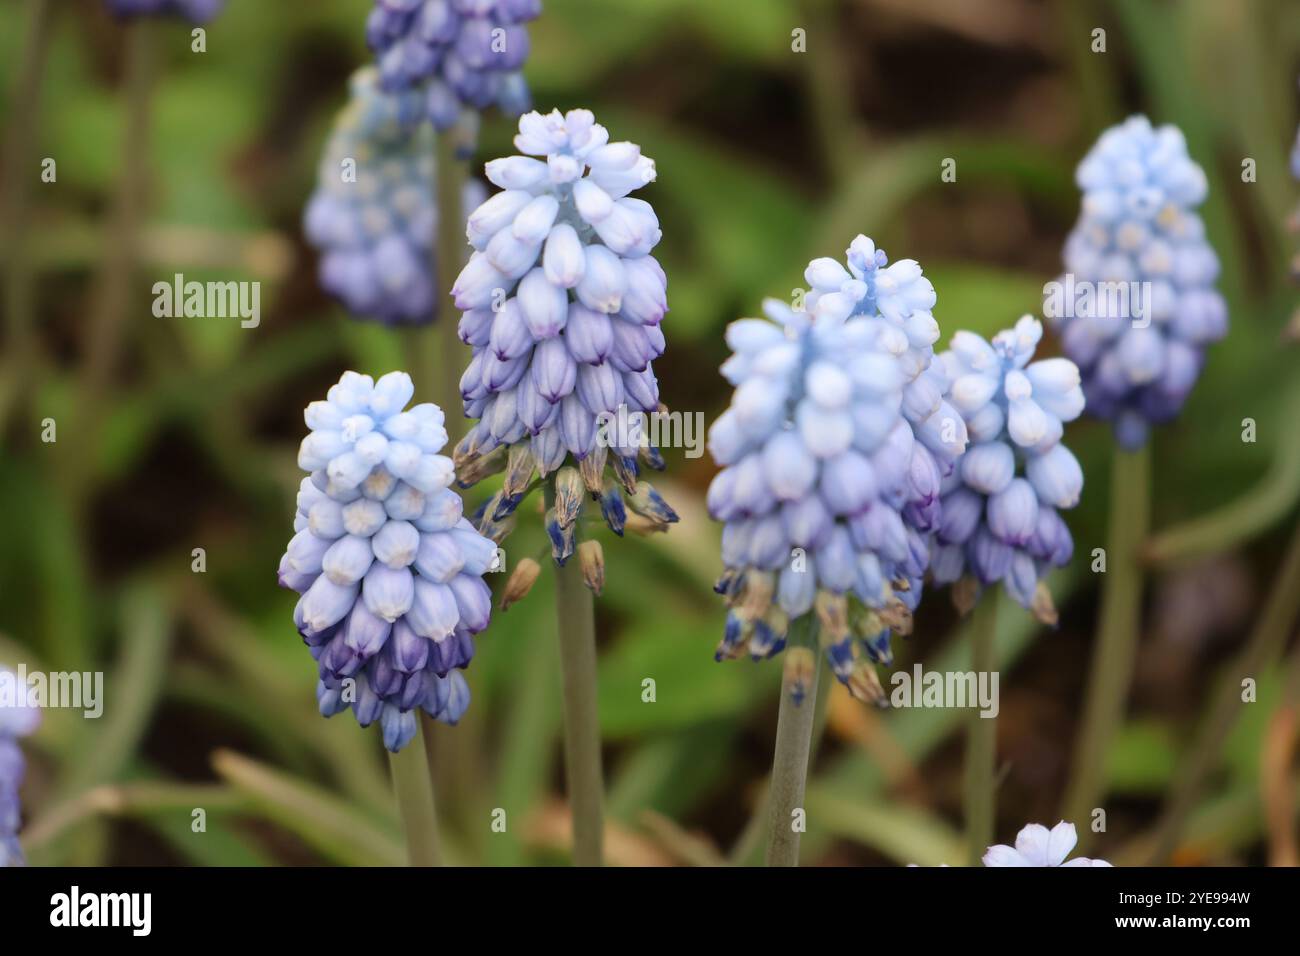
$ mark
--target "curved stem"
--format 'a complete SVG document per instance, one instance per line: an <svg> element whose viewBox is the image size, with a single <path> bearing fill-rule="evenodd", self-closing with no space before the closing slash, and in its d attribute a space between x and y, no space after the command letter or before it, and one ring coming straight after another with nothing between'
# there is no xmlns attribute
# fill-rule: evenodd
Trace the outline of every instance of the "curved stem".
<svg viewBox="0 0 1300 956"><path fill-rule="evenodd" d="M154 69L151 29L147 18L142 18L127 26L127 73L124 92L127 113L123 134L122 165L113 207L110 240L96 299L96 306L91 316L85 355L86 368L85 397L92 415L108 385L116 360L129 307L133 274L137 264L141 222L148 178L149 137Z"/></svg>
<svg viewBox="0 0 1300 956"><path fill-rule="evenodd" d="M572 819L574 864L581 866L601 866L603 861L603 780L600 732L597 705L597 658L592 594L584 582L579 563L571 559L562 567L556 567L557 628L561 655L563 699L566 779ZM554 504L554 482L547 482L544 492L548 511Z"/></svg>
<svg viewBox="0 0 1300 956"><path fill-rule="evenodd" d="M978 709L972 713L968 730L964 792L967 838L968 861L971 866L979 866L983 853L992 844L995 831L996 717L983 717ZM971 626L971 652L972 668L978 681L979 675L996 670L996 624L998 591L990 591L985 593L974 609Z"/></svg>
<svg viewBox="0 0 1300 956"><path fill-rule="evenodd" d="M812 615L808 614L792 623L785 658L768 806L769 841L765 863L770 867L793 867L798 865L801 828L796 829L792 819L795 809L803 809L813 731L818 711L816 704L821 667L818 659ZM795 681L806 681L808 689L805 698L796 702ZM797 655L814 654L810 679L807 668L801 667Z"/></svg>
<svg viewBox="0 0 1300 956"><path fill-rule="evenodd" d="M1106 762L1112 741L1121 722L1135 664L1140 625L1143 573L1138 553L1149 526L1150 453L1148 446L1132 453L1117 449L1112 464L1111 504L1106 567L1083 720L1062 817L1079 828L1081 850L1093 831L1079 823L1087 822L1099 799L1104 796Z"/></svg>
<svg viewBox="0 0 1300 956"><path fill-rule="evenodd" d="M29 166L37 136L41 94L53 23L53 0L30 0L28 22L13 100L14 120L5 138L4 167L8 181L0 200L0 235L6 239L7 250L4 277L5 332L7 336L8 369L0 398L0 435L5 431L4 423L12 403L20 402L36 366L37 340L33 325L33 290L29 248L25 238L30 200L30 185L37 170Z"/></svg>
<svg viewBox="0 0 1300 956"><path fill-rule="evenodd" d="M406 841L409 866L440 866L440 854L432 782L424 744L424 728L418 720L416 736L402 751L389 754L393 783Z"/></svg>
<svg viewBox="0 0 1300 956"><path fill-rule="evenodd" d="M1299 525L1291 540L1257 624L1240 655L1223 677L1211 705L1171 789L1171 796L1156 828L1151 865L1165 863L1173 852L1206 778L1216 765L1225 742L1237 718L1244 708L1241 680L1246 677L1258 678L1279 655L1300 611L1300 529ZM1292 687L1300 687L1300 657L1298 653L1296 676Z"/></svg>
<svg viewBox="0 0 1300 956"><path fill-rule="evenodd" d="M1273 464L1263 480L1239 498L1210 513L1152 536L1143 548L1143 558L1149 565L1164 565L1226 550L1252 539L1285 517L1300 496L1300 443L1285 439L1278 444ZM1280 408L1279 422L1293 422L1300 417L1300 382L1296 382Z"/></svg>

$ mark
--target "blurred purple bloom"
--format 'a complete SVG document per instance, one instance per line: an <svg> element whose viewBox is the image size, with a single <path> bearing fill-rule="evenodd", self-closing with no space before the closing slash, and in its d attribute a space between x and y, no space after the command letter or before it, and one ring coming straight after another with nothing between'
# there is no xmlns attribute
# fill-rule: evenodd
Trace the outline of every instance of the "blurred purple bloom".
<svg viewBox="0 0 1300 956"><path fill-rule="evenodd" d="M304 226L308 241L320 251L319 276L323 288L342 302L352 314L390 324L425 324L435 318L437 302L432 244L439 214L434 201L434 134L427 126L413 129L407 119L418 109L418 97L411 93L392 95L379 89L374 69L359 70L352 78L350 103L337 119L318 168L317 186L304 213ZM482 199L483 189L476 180L466 184L462 214Z"/></svg>
<svg viewBox="0 0 1300 956"><path fill-rule="evenodd" d="M541 14L541 0L377 0L366 25L368 43L375 52L384 87L391 90L420 89L424 113L440 132L458 125L470 144L476 134L479 112L495 105L509 116L518 116L530 107L529 93L521 71L530 49L526 23Z"/></svg>
<svg viewBox="0 0 1300 956"><path fill-rule="evenodd" d="M1205 200L1207 189L1204 171L1189 157L1183 134L1171 124L1155 129L1145 117L1135 116L1104 133L1079 166L1076 177L1083 194L1081 215L1065 246L1062 286L1077 291L1045 309L1058 331L1066 354L1080 367L1090 415L1112 422L1119 445L1132 450L1146 443L1150 426L1175 419L1201 372L1207 347L1227 334L1227 305L1215 286L1220 266L1195 207Z"/></svg>
<svg viewBox="0 0 1300 956"><path fill-rule="evenodd" d="M194 23L206 23L220 13L226 4L226 0L105 0L107 7L114 15L125 17L171 15L186 17Z"/></svg>
<svg viewBox="0 0 1300 956"><path fill-rule="evenodd" d="M19 794L25 771L25 761L16 739L34 732L40 721L40 712L30 701L28 689L18 684L18 675L0 666L0 685L3 689L0 699L0 867L24 865L25 861L17 836L22 822Z"/></svg>

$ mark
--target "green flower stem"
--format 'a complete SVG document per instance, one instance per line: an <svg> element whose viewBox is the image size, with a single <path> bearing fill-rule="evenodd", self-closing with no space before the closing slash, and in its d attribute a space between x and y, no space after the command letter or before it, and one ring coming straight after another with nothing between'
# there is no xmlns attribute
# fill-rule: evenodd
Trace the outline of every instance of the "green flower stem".
<svg viewBox="0 0 1300 956"><path fill-rule="evenodd" d="M155 59L149 18L140 18L127 27L127 60L124 96L126 111L120 172L114 201L107 252L90 321L85 353L86 375L83 407L93 416L109 386L130 306L133 276L139 257L141 230L149 173L151 106L155 69Z"/></svg>
<svg viewBox="0 0 1300 956"><path fill-rule="evenodd" d="M806 614L791 625L785 661L787 665L783 676L768 807L769 840L765 863L770 867L793 867L799 864L800 833L791 825L794 810L804 808L804 799L814 725L817 721L818 709L816 705L821 666L811 614ZM795 704L791 679L797 672L789 666L791 652L800 649L810 650L815 655L808 692L802 702Z"/></svg>
<svg viewBox="0 0 1300 956"><path fill-rule="evenodd" d="M1111 744L1120 725L1133 674L1140 628L1143 573L1138 554L1149 528L1150 494L1150 451L1146 446L1132 453L1116 449L1112 467L1110 522L1100 609L1084 712L1070 783L1063 806L1062 818L1078 827L1081 851L1091 835L1091 814L1106 790L1106 764Z"/></svg>
<svg viewBox="0 0 1300 956"><path fill-rule="evenodd" d="M436 175L437 231L435 245L438 297L438 317L435 324L432 346L435 351L436 386L434 397L445 413L450 448L463 434L463 416L459 382L465 363L464 346L458 336L458 314L451 299L451 290L466 259L467 239L462 195L467 174L467 162L457 157L454 139L449 132L437 137Z"/></svg>
<svg viewBox="0 0 1300 956"><path fill-rule="evenodd" d="M1185 760L1175 778L1167 804L1156 826L1150 865L1165 865L1175 849L1206 778L1216 766L1224 745L1238 717L1247 705L1242 699L1242 679L1249 677L1259 680L1262 674L1280 655L1300 613L1300 526L1297 526L1278 571L1266 603L1247 644L1229 670L1225 673Z"/></svg>
<svg viewBox="0 0 1300 956"><path fill-rule="evenodd" d="M603 861L603 782L600 733L597 705L597 663L593 596L584 583L578 560L570 559L565 566L556 568L557 627L561 654L566 775L573 830L573 862L579 866L601 866ZM554 481L545 483L545 503L548 510L554 505Z"/></svg>
<svg viewBox="0 0 1300 956"><path fill-rule="evenodd" d="M389 754L393 783L406 841L409 866L438 866L441 862L431 775L424 745L424 728L418 721L416 735L401 752Z"/></svg>
<svg viewBox="0 0 1300 956"><path fill-rule="evenodd" d="M727 861L730 866L759 866L763 861L766 850L764 839L767 833L770 810L770 780L765 782L762 796L744 829L728 854ZM832 695L830 691L818 695L816 703L817 714L814 721L809 754L809 762L815 760L826 729L828 717L828 706ZM826 669L828 665L823 654L819 656L819 669Z"/></svg>
<svg viewBox="0 0 1300 956"><path fill-rule="evenodd" d="M37 351L33 312L34 308L30 246L25 237L32 184L38 172L33 157L38 127L42 87L53 24L53 0L30 0L27 24L12 104L14 119L6 134L3 168L7 171L6 187L0 195L0 235L8 239L4 283L5 330L8 337L8 366L0 396L0 435L5 431L4 423L12 404L22 401L28 390L26 384L35 371Z"/></svg>
<svg viewBox="0 0 1300 956"><path fill-rule="evenodd" d="M968 860L970 866L978 866L986 849L992 844L995 833L996 740L997 718L985 718L975 709L969 721L966 756L964 791ZM971 624L971 650L972 670L978 675L997 670L996 633L998 590L990 590L985 593L974 609Z"/></svg>

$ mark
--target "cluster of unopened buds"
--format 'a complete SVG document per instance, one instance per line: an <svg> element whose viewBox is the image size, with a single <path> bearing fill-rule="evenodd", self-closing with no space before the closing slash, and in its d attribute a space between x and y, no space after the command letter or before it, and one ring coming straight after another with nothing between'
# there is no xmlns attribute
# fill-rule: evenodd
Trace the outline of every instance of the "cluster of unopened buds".
<svg viewBox="0 0 1300 956"><path fill-rule="evenodd" d="M579 531L587 499L598 505L605 524L618 536L631 524L638 530L663 529L678 517L643 476L641 467L664 468L658 449L643 441L621 445L609 424L618 416L662 411L652 362L666 347L660 323L667 311L665 274L650 252L662 236L652 207L629 194L654 180L654 165L633 143L614 143L588 110L523 115L515 143L521 154L486 164L487 179L502 189L469 216L468 237L475 251L451 291L463 314L458 330L473 354L460 383L466 417L477 419L453 455L460 486L469 488L490 475L504 471L503 486L473 515L480 530L499 543L513 530L516 511L530 492L546 485L545 523L554 561L562 566L576 553L585 553L589 582L599 582L597 543L587 547ZM515 571L522 582L530 568Z"/></svg>

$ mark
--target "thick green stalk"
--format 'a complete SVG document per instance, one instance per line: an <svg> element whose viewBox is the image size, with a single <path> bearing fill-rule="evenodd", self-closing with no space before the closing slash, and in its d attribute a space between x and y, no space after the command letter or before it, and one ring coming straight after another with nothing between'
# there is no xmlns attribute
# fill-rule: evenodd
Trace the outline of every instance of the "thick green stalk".
<svg viewBox="0 0 1300 956"><path fill-rule="evenodd" d="M593 596L584 583L578 560L570 559L565 566L556 568L557 627L561 654L566 778L572 819L574 864L581 866L601 866L603 861L603 780L600 733L597 704L597 663ZM546 506L548 510L554 505L554 484L549 481L545 487Z"/></svg>
<svg viewBox="0 0 1300 956"><path fill-rule="evenodd" d="M466 259L467 245L463 193L467 170L467 162L457 157L453 135L444 133L437 138L436 174L436 194L438 222L435 250L438 285L438 313L431 344L435 354L436 388L433 398L444 410L450 446L454 446L464 432L459 380L467 357L464 346L458 336L458 314L451 299L451 289Z"/></svg>
<svg viewBox="0 0 1300 956"><path fill-rule="evenodd" d="M1224 675L1192 746L1171 787L1171 795L1155 829L1150 865L1165 865L1175 848L1206 778L1217 764L1224 745L1237 718L1248 705L1242 698L1242 679L1249 677L1256 679L1279 657L1300 612L1300 529L1299 525L1291 540L1259 619L1244 649Z"/></svg>
<svg viewBox="0 0 1300 956"><path fill-rule="evenodd" d="M389 755L393 783L406 841L409 866L437 866L441 863L432 782L423 739L424 731L418 721L416 735L403 750Z"/></svg>
<svg viewBox="0 0 1300 956"><path fill-rule="evenodd" d="M1122 720L1135 664L1140 627L1143 574L1139 556L1149 525L1150 497L1150 455L1148 446L1131 453L1117 449L1113 458L1106 568L1084 712L1069 786L1063 806L1062 818L1077 825L1081 850L1091 837L1091 813L1105 794L1108 752Z"/></svg>
<svg viewBox="0 0 1300 956"><path fill-rule="evenodd" d="M969 865L978 866L985 851L993 842L995 830L996 738L996 717L982 717L979 710L974 710L969 723L966 756L964 799L965 803L968 859ZM996 624L998 592L994 590L985 593L973 611L971 626L972 669L977 676L996 671Z"/></svg>
<svg viewBox="0 0 1300 956"><path fill-rule="evenodd" d="M770 867L793 867L799 864L799 849L802 830L794 827L794 811L803 809L813 732L818 712L816 704L821 667L816 642L816 630L810 613L792 624L787 648L784 653L785 668L783 676L768 806L769 839L765 863ZM808 682L807 694L799 703L795 703L794 682L801 679ZM811 667L804 669L794 666L794 654L814 654Z"/></svg>

